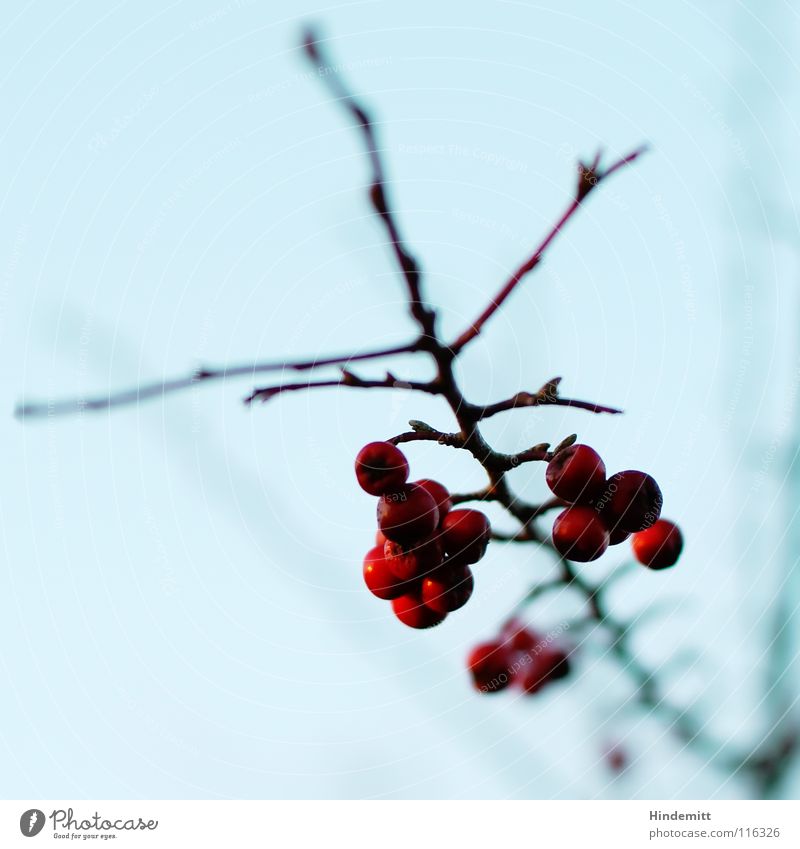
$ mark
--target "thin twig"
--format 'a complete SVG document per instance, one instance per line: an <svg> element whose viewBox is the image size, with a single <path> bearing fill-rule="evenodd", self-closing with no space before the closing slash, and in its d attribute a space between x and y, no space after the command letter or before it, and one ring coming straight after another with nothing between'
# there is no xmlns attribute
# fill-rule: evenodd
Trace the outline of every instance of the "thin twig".
<svg viewBox="0 0 800 849"><path fill-rule="evenodd" d="M558 377L547 382L541 389L534 393L522 391L503 401L483 406L477 408L479 418L483 420L502 412L520 408L547 406L557 406L579 408L593 413L622 414L622 409L596 403L561 397L558 393L558 387L562 379Z"/></svg>
<svg viewBox="0 0 800 849"><path fill-rule="evenodd" d="M403 380L388 372L383 379L364 379L347 370L342 370L342 376L338 379L332 380L308 381L274 385L256 389L244 399L246 404L251 404L256 401L265 402L288 392L301 391L319 388L343 387L365 389L395 389L399 388L431 394L438 394L436 387L430 383Z"/></svg>
<svg viewBox="0 0 800 849"><path fill-rule="evenodd" d="M599 170L599 153L592 166L579 165L579 175L578 186L572 199L562 214L533 252L512 274L504 284L490 303L469 327L464 330L451 346L452 351L457 354L471 341L479 335L483 327L521 282L541 261L545 252L556 237L581 206L587 195L603 180L621 168L633 162L646 151L647 147L643 145L616 161L604 170Z"/></svg>
<svg viewBox="0 0 800 849"><path fill-rule="evenodd" d="M410 312L424 334L433 336L434 314L423 302L421 291L421 277L420 266L402 238L396 216L389 199L386 173L377 139L375 123L365 106L351 92L338 72L334 63L329 61L317 33L309 28L304 35L303 44L306 55L315 68L321 72L320 77L331 93L350 114L360 131L371 168L369 198L373 208L384 225L396 259L407 285Z"/></svg>
<svg viewBox="0 0 800 849"><path fill-rule="evenodd" d="M302 372L333 365L366 361L420 351L417 341L402 345L359 353L339 354L291 362L270 361L215 367L200 367L187 376L144 384L134 388L90 397L75 397L50 401L37 401L19 404L14 411L16 418L23 419L66 415L80 413L84 411L99 411L134 404L168 395L207 382L250 376L260 373L288 371Z"/></svg>

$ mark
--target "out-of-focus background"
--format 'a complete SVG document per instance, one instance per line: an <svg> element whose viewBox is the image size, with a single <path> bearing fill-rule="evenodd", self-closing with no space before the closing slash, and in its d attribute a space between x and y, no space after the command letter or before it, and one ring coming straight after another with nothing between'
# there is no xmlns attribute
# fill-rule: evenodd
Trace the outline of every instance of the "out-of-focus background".
<svg viewBox="0 0 800 849"><path fill-rule="evenodd" d="M464 357L462 377L470 399L492 401L562 374L565 394L622 406L628 415L613 418L560 409L514 412L492 420L485 430L500 449L513 450L575 432L602 451L610 469L645 468L666 492L665 515L681 522L688 545L678 568L659 574L639 570L617 589L616 609L623 617L659 605L638 627L637 650L657 667L672 699L693 707L714 736L748 748L761 741L775 717L765 696L765 659L778 599L791 614L800 598L794 568L800 546L798 438L798 148L800 22L792 4L564 2L278 4L250 1L145 2L6 3L0 24L2 190L0 194L0 366L2 370L0 618L0 794L29 798L226 797L739 797L754 792L746 780L712 768L628 702L631 684L600 643L576 656L576 677L533 698L473 694L463 667L469 645L490 635L527 586L553 568L546 552L493 545L479 568L473 602L431 633L406 630L362 586L359 564L374 531L374 502L355 486L351 459L364 442L398 433L412 417L448 430L450 415L439 402L405 393L317 391L246 410L247 381L213 386L113 413L22 423L11 418L15 402L100 392L187 371L194 365L299 356L401 342L412 332L381 232L365 210L365 167L353 132L295 48L304 21L320 22L339 67L376 111L404 231L423 259L427 290L450 334L461 328L550 225L572 191L575 159L603 146L611 157L647 140L653 153L600 188L536 272ZM437 476L457 491L481 484L481 470L457 452L422 444L408 447L414 476ZM793 706L799 672L790 652L772 695ZM513 483L531 499L545 493L540 466L515 470ZM609 769L604 752L622 746L631 764L620 776ZM568 614L547 602L530 612L545 627ZM599 576L627 555L617 548L584 573ZM398 374L424 376L425 363L400 360ZM800 776L795 768L777 793L797 795Z"/></svg>

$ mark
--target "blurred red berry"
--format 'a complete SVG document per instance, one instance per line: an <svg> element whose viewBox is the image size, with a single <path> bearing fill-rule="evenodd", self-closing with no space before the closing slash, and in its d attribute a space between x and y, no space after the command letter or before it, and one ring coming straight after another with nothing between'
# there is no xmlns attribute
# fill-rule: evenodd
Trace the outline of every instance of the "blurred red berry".
<svg viewBox="0 0 800 849"><path fill-rule="evenodd" d="M441 623L446 618L446 614L438 613L424 604L418 593L409 593L396 598L392 602L393 613L406 626L416 629L425 629L433 627Z"/></svg>
<svg viewBox="0 0 800 849"><path fill-rule="evenodd" d="M491 535L491 529L488 518L482 512L471 509L456 509L447 514L441 524L441 528L445 552L449 555L458 559L461 564L476 564L484 555Z"/></svg>
<svg viewBox="0 0 800 849"><path fill-rule="evenodd" d="M595 500L594 505L609 530L632 533L641 531L651 526L659 519L664 498L657 483L650 475L640 471L628 470L617 473L607 480L602 492Z"/></svg>
<svg viewBox="0 0 800 849"><path fill-rule="evenodd" d="M518 620L512 619L504 625L501 631L501 640L508 650L514 652L533 652L538 644L542 639L541 635L530 629Z"/></svg>
<svg viewBox="0 0 800 849"><path fill-rule="evenodd" d="M603 487L606 477L606 466L599 454L590 446L582 444L574 444L558 452L548 464L545 475L548 486L557 497L571 503L589 503Z"/></svg>
<svg viewBox="0 0 800 849"><path fill-rule="evenodd" d="M555 520L552 533L553 544L558 552L567 559L579 562L593 561L601 556L607 549L609 542L609 533L593 508L581 506L573 506L564 510Z"/></svg>
<svg viewBox="0 0 800 849"><path fill-rule="evenodd" d="M388 540L407 543L416 541L430 536L438 526L438 509L432 496L424 489L414 484L407 484L393 491L382 494L378 501L377 514L379 528Z"/></svg>
<svg viewBox="0 0 800 849"><path fill-rule="evenodd" d="M490 693L498 692L509 686L513 679L513 672L510 667L509 655L505 647L500 642L489 642L480 644L472 649L467 659L467 665L472 677L473 685L479 692Z"/></svg>
<svg viewBox="0 0 800 849"><path fill-rule="evenodd" d="M356 456L355 467L356 476L359 484L363 490L372 495L379 495L402 486L407 481L409 473L409 466L406 458L402 451L393 444L386 442L372 442L363 447Z"/></svg>
<svg viewBox="0 0 800 849"><path fill-rule="evenodd" d="M363 568L363 576L365 584L373 595L384 600L390 600L398 597L408 591L408 585L399 580L390 568L384 556L382 547L376 546L368 552L364 559Z"/></svg>
<svg viewBox="0 0 800 849"><path fill-rule="evenodd" d="M605 753L605 761L611 771L617 774L621 773L627 769L628 763L628 756L626 750L619 744L615 744L608 747Z"/></svg>
<svg viewBox="0 0 800 849"><path fill-rule="evenodd" d="M563 650L551 647L546 647L539 653L533 656L530 663L523 668L520 683L523 691L530 695L534 694L547 684L568 676L570 671L570 664L568 656Z"/></svg>
<svg viewBox="0 0 800 849"><path fill-rule="evenodd" d="M654 570L664 569L673 566L679 558L683 548L683 539L680 529L673 523L667 520L661 519L651 527L634 535L632 541L632 549L637 560L644 565Z"/></svg>
<svg viewBox="0 0 800 849"><path fill-rule="evenodd" d="M439 512L439 521L441 522L447 513L451 510L453 506L449 491L440 482L430 479L424 479L414 482L419 486L426 490L433 498L437 505Z"/></svg>

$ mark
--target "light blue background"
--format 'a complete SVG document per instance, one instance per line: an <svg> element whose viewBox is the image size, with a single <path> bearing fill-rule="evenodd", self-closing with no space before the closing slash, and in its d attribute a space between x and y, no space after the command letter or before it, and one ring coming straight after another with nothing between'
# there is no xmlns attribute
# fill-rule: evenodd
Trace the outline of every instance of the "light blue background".
<svg viewBox="0 0 800 849"><path fill-rule="evenodd" d="M799 598L786 578L800 546L797 475L788 474L797 436L798 348L798 18L790 3L546 2L285 4L217 1L146 3L4 4L0 28L3 187L0 208L0 342L2 349L0 631L0 793L12 798L241 797L736 797L753 792L745 781L709 768L624 700L631 687L598 638L579 655L577 678L534 699L477 697L469 688L462 661L470 644L489 636L529 583L550 573L547 553L494 545L479 570L473 602L434 633L405 631L362 587L359 564L373 531L373 502L354 486L351 458L364 442L401 431L410 417L448 429L451 417L439 401L402 394L316 391L247 411L240 403L249 382L211 387L117 413L21 425L10 417L15 401L99 391L186 371L197 361L224 363L370 347L409 338L402 290L364 203L365 168L353 132L294 49L302 20L319 20L338 61L378 114L403 228L423 258L428 295L443 307L443 328L457 333L554 220L572 188L574 160L602 145L613 155L650 140L653 153L597 191L539 269L463 358L463 385L471 400L496 400L562 374L564 393L625 407L627 416L602 418L560 409L515 412L493 420L485 430L500 449L514 450L575 431L602 451L610 468L646 467L658 478L689 542L679 569L661 574L638 572L616 594L619 615L637 615L650 601L665 605L640 627L637 648L655 665L677 652L681 663L662 672L672 698L695 705L714 735L748 747L762 738L772 718L762 702L771 608L776 597ZM483 480L470 459L434 446L412 446L412 471L466 491ZM514 484L531 499L545 493L539 466L514 472ZM576 611L564 599L537 608L533 621L545 628ZM602 753L617 742L631 752L631 769L615 779ZM401 375L426 375L426 363L393 362ZM789 704L796 700L797 664L784 677ZM625 553L584 569L599 576ZM798 772L781 792L797 795Z"/></svg>

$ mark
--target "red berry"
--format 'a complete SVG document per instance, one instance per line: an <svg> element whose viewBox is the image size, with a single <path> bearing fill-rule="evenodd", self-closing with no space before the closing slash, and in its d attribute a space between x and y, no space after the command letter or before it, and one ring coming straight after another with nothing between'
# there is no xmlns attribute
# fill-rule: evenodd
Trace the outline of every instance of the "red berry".
<svg viewBox="0 0 800 849"><path fill-rule="evenodd" d="M475 564L484 556L491 532L489 520L482 512L471 509L456 509L447 514L441 524L445 552L464 564Z"/></svg>
<svg viewBox="0 0 800 849"><path fill-rule="evenodd" d="M628 531L632 533L644 530L654 524L659 518L664 498L657 483L650 475L640 471L628 470L616 474L609 478L602 492L595 501L595 508L602 517L605 524L610 530Z"/></svg>
<svg viewBox="0 0 800 849"><path fill-rule="evenodd" d="M558 452L549 463L546 470L546 482L556 496L570 503L589 503L605 483L606 469L603 460L595 450L585 444L574 444Z"/></svg>
<svg viewBox="0 0 800 849"><path fill-rule="evenodd" d="M618 527L609 531L609 545L612 546L617 545L627 540L631 536L630 532L621 529Z"/></svg>
<svg viewBox="0 0 800 849"><path fill-rule="evenodd" d="M570 669L569 659L566 653L559 649L548 647L532 658L532 662L522 671L521 686L524 692L531 695L539 691L543 686L554 681L559 680L569 675Z"/></svg>
<svg viewBox="0 0 800 849"><path fill-rule="evenodd" d="M409 466L406 458L402 451L392 444L387 442L372 442L363 447L356 456L355 467L356 476L359 484L363 490L372 495L379 495L402 486L407 481L409 473Z"/></svg>
<svg viewBox="0 0 800 849"><path fill-rule="evenodd" d="M629 762L627 751L621 744L613 744L607 748L604 754L606 763L611 771L618 774L626 770Z"/></svg>
<svg viewBox="0 0 800 849"><path fill-rule="evenodd" d="M375 536L375 545L379 546L383 546L386 542L386 538L382 531L377 530Z"/></svg>
<svg viewBox="0 0 800 849"><path fill-rule="evenodd" d="M501 636L503 644L509 650L515 652L533 652L542 639L541 635L524 626L519 620L512 619L501 629Z"/></svg>
<svg viewBox="0 0 800 849"><path fill-rule="evenodd" d="M664 569L673 566L679 558L683 548L683 540L681 532L675 524L664 519L658 521L651 527L634 535L632 541L632 549L637 560L644 565L654 570Z"/></svg>
<svg viewBox="0 0 800 849"><path fill-rule="evenodd" d="M422 599L426 606L438 613L445 614L458 610L465 605L471 596L474 588L474 577L468 566L451 568L445 567L433 575L423 579L421 594Z"/></svg>
<svg viewBox="0 0 800 849"><path fill-rule="evenodd" d="M472 677L474 688L481 692L488 693L500 692L511 684L513 677L513 672L510 667L509 655L505 647L497 642L488 642L479 645L472 649L467 659L467 665Z"/></svg>
<svg viewBox="0 0 800 849"><path fill-rule="evenodd" d="M394 599L408 591L408 585L399 580L393 573L384 557L382 547L376 546L368 552L364 559L363 568L364 582L372 594L381 599L386 600Z"/></svg>
<svg viewBox="0 0 800 849"><path fill-rule="evenodd" d="M424 479L414 482L419 486L426 490L433 498L436 503L439 510L439 521L441 522L446 514L451 510L453 506L449 491L440 482L430 479Z"/></svg>
<svg viewBox="0 0 800 849"><path fill-rule="evenodd" d="M446 614L438 613L425 605L417 593L408 593L392 600L392 606L395 616L406 626L416 629L425 629L433 627L441 623L446 618Z"/></svg>
<svg viewBox="0 0 800 849"><path fill-rule="evenodd" d="M552 533L553 545L562 556L572 561L583 562L593 561L601 556L609 545L609 533L593 508L581 506L573 506L564 510L555 520Z"/></svg>
<svg viewBox="0 0 800 849"><path fill-rule="evenodd" d="M426 490L414 484L407 484L392 492L384 493L378 501L377 515L379 527L388 540L399 542L412 542L431 536L438 524L438 509L434 500Z"/></svg>
<svg viewBox="0 0 800 849"><path fill-rule="evenodd" d="M421 577L431 572L441 566L443 558L442 546L438 537L432 537L417 544L405 544L387 540L383 548L383 552L389 567L398 578L404 581Z"/></svg>

